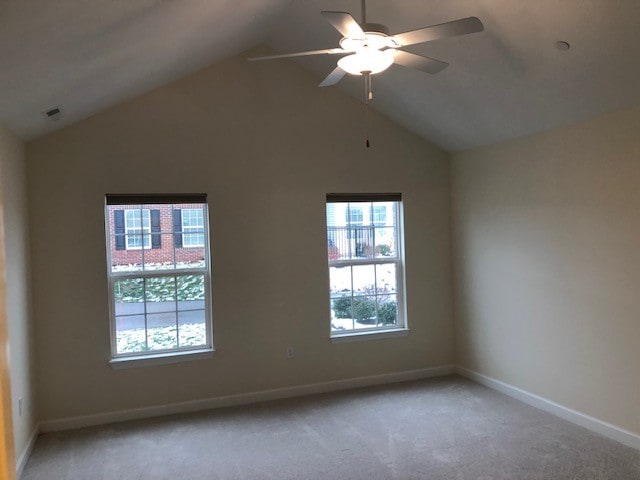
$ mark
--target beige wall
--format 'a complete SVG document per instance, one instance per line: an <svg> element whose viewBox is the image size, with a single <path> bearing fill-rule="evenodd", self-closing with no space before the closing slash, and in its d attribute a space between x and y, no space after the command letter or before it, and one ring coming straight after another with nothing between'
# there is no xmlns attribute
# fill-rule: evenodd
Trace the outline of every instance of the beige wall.
<svg viewBox="0 0 640 480"><path fill-rule="evenodd" d="M10 350L9 354L11 381L15 452L17 456L22 454L36 425L35 410L35 395L33 382L34 372L30 291L29 242L27 211L25 149L21 141L0 125L0 185L4 208L5 253L6 260L7 300L8 329ZM21 417L18 406L18 398L23 398L23 411Z"/></svg>
<svg viewBox="0 0 640 480"><path fill-rule="evenodd" d="M317 89L318 80L290 62L249 63L236 57L27 145L31 213L40 419L45 420L229 394L449 364L454 358L451 300L449 200L449 168L446 154L377 114L370 113L372 149L364 148L363 105L333 89ZM109 329L102 201L106 192L207 192L210 198L215 346L217 350L213 359L154 367L114 370L109 367ZM408 313L411 332L406 337L337 344L328 342L328 289L324 202L326 192L403 192L405 213ZM295 346L295 359L285 360L286 345Z"/></svg>
<svg viewBox="0 0 640 480"><path fill-rule="evenodd" d="M640 363L640 254L640 108L602 117L585 123L454 155L452 166L453 227L455 270L457 352L462 365L627 429L640 433L640 377L637 370Z"/></svg>

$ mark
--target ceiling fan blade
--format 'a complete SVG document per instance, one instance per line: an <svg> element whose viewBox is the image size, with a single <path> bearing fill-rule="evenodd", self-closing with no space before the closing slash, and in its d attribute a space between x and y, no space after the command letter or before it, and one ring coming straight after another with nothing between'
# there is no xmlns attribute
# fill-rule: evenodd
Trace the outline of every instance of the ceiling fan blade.
<svg viewBox="0 0 640 480"><path fill-rule="evenodd" d="M257 57L248 58L249 61L254 61L269 60L274 59L295 57L311 55L332 54L350 53L350 52L341 48L334 48L330 49L326 49L307 51L276 55Z"/></svg>
<svg viewBox="0 0 640 480"><path fill-rule="evenodd" d="M344 77L347 72L338 66L319 84L319 87L322 87L334 85L340 81Z"/></svg>
<svg viewBox="0 0 640 480"><path fill-rule="evenodd" d="M449 66L449 63L423 56L401 50L397 50L394 55L394 63L410 68L416 69L427 73L434 74L439 72Z"/></svg>
<svg viewBox="0 0 640 480"><path fill-rule="evenodd" d="M458 20L397 34L392 37L399 45L404 46L427 42L443 38L479 32L484 30L484 26L478 18L474 17L470 17Z"/></svg>
<svg viewBox="0 0 640 480"><path fill-rule="evenodd" d="M361 27L351 15L347 12L327 11L321 11L322 14L344 37L364 38L364 33Z"/></svg>

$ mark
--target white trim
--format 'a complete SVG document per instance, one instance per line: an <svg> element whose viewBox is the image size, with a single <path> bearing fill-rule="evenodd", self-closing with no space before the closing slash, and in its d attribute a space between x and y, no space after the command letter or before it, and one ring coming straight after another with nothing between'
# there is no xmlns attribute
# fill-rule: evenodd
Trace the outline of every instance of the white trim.
<svg viewBox="0 0 640 480"><path fill-rule="evenodd" d="M205 348L197 350L179 350L168 353L148 354L133 356L116 357L111 359L109 363L112 368L117 369L162 365L178 363L189 361L213 358L215 350L211 348Z"/></svg>
<svg viewBox="0 0 640 480"><path fill-rule="evenodd" d="M366 340L374 340L378 339L399 337L403 336L407 336L409 332L408 328L401 327L401 328L370 330L361 332L355 331L350 331L350 333L342 334L333 334L330 338L330 342L335 343L352 342Z"/></svg>
<svg viewBox="0 0 640 480"><path fill-rule="evenodd" d="M209 398L205 399L188 401L166 405L159 405L84 416L70 417L40 422L40 431L44 433L112 423L181 413L185 413L237 405L243 405L266 401L356 388L414 380L447 375L455 373L455 365L444 365L435 367L330 381L244 393Z"/></svg>
<svg viewBox="0 0 640 480"><path fill-rule="evenodd" d="M30 436L26 446L21 454L18 458L16 462L16 479L20 479L23 473L29 458L30 457L34 447L37 439L40 433L40 428L38 424L37 424L34 429Z"/></svg>
<svg viewBox="0 0 640 480"><path fill-rule="evenodd" d="M599 434L619 442L627 446L640 450L640 435L615 425L590 416L582 412L574 410L547 399L501 381L457 365L456 372L460 375L532 406L540 409Z"/></svg>

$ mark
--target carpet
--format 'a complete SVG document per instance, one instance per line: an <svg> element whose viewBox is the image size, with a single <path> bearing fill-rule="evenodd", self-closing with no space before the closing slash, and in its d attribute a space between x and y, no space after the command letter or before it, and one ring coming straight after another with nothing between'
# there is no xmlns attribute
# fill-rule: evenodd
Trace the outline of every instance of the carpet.
<svg viewBox="0 0 640 480"><path fill-rule="evenodd" d="M640 452L632 449L458 376L445 377L257 404L41 435L24 471L23 480L160 480L323 479L538 480L640 479Z"/></svg>

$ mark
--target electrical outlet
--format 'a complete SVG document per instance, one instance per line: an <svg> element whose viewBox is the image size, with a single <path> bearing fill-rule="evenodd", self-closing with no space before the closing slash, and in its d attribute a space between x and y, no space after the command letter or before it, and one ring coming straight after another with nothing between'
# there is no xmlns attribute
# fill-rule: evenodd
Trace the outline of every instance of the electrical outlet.
<svg viewBox="0 0 640 480"><path fill-rule="evenodd" d="M23 399L21 396L18 400L18 406L19 416L22 416L23 412Z"/></svg>
<svg viewBox="0 0 640 480"><path fill-rule="evenodd" d="M288 346L286 350L286 357L287 359L291 359L294 358L294 350L293 346Z"/></svg>

